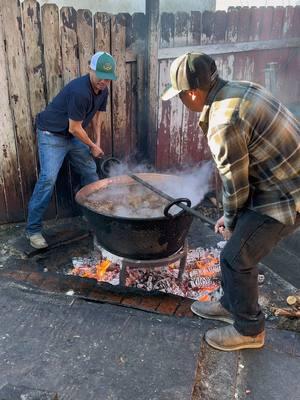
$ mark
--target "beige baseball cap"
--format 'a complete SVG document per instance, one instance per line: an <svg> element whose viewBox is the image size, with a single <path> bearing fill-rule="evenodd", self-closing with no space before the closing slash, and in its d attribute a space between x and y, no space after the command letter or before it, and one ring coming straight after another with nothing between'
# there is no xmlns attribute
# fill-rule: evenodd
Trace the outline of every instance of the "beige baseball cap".
<svg viewBox="0 0 300 400"><path fill-rule="evenodd" d="M198 89L208 90L217 78L218 74L217 68L214 60L206 54L202 53L187 53L173 60L171 65L170 72L171 84L168 84L161 96L162 101L168 100L177 95L182 91L200 88Z"/></svg>

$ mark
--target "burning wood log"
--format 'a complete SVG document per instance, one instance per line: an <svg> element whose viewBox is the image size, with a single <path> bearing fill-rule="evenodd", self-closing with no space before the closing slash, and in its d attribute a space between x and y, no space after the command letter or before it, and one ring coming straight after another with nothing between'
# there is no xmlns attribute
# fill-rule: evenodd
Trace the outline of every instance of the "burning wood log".
<svg viewBox="0 0 300 400"><path fill-rule="evenodd" d="M294 307L300 308L300 295L290 295L292 296L288 296L286 300L287 304L291 306L296 306Z"/></svg>
<svg viewBox="0 0 300 400"><path fill-rule="evenodd" d="M218 300L221 296L220 289L220 280L219 249L208 249L198 248L188 251L186 268L181 282L178 281L178 263L172 263L168 264L166 259L166 265L162 267L158 267L150 269L140 267L136 269L131 269L127 268L126 279L126 286L135 287L149 291L154 290L170 293L180 296L202 301ZM100 260L95 254L95 257L77 258L73 257L73 268L69 273L73 275L77 275L88 278L93 278L100 282L107 282L115 285L119 284L121 259L107 252L106 257L102 251Z"/></svg>
<svg viewBox="0 0 300 400"><path fill-rule="evenodd" d="M275 316L292 317L296 318L300 318L300 311L299 309L291 308L278 308L274 307L271 309Z"/></svg>

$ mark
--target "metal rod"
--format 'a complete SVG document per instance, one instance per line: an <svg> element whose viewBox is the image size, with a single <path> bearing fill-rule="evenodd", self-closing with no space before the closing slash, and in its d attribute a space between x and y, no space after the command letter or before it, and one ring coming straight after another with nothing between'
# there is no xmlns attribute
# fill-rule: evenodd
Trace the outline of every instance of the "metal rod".
<svg viewBox="0 0 300 400"><path fill-rule="evenodd" d="M130 177L141 184L154 192L160 196L173 203L175 199L150 184L137 176L133 174L129 174ZM189 207L182 203L176 203L176 206L180 207L182 209L190 214L191 214L214 227L215 223L211 218L207 217L201 213Z"/></svg>

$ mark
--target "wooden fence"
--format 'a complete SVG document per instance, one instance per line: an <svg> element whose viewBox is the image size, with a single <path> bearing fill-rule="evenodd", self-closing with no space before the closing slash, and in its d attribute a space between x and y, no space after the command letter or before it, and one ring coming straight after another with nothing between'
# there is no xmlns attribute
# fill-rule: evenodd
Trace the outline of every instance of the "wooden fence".
<svg viewBox="0 0 300 400"><path fill-rule="evenodd" d="M106 155L112 155L126 159L136 154L146 155L161 170L186 164L195 164L210 157L205 141L197 127L197 114L188 112L177 99L163 103L159 101L159 96L169 79L169 68L173 59L189 50L195 51L199 50L215 56L221 74L224 78L252 80L268 86L287 104L300 103L299 71L300 67L300 7L272 7L232 9L228 12L199 12L170 14L164 13L159 18L159 0L146 0L146 13L109 15L104 13L91 14L90 10L77 10L67 7L60 8L53 4L45 4L41 8L36 0L24 0L21 6L17 0L0 0L0 108L1 112L0 127L0 223L25 221L28 202L38 173L34 128L34 117L68 81L87 72L88 61L95 50L105 50L111 52L116 59L118 80L113 83L107 113L103 113L102 126L102 146ZM65 163L59 175L55 192L47 217L66 217L74 214L73 185L69 165Z"/></svg>
<svg viewBox="0 0 300 400"><path fill-rule="evenodd" d="M169 80L169 73L170 65L174 58L188 51L200 51L212 55L216 61L220 75L223 79L236 80L248 80L256 82L268 87L283 103L291 107L297 105L300 112L300 6L295 7L287 7L233 8L227 12L223 11L211 12L207 11L202 14L200 12L169 14L161 15L160 46L158 53L158 85L160 94ZM182 104L179 98L175 98L167 102L159 102L156 164L158 168L162 169L184 164L194 164L210 157L205 139L197 127L198 115L187 110Z"/></svg>
<svg viewBox="0 0 300 400"><path fill-rule="evenodd" d="M0 194L0 222L22 221L26 218L27 205L37 177L37 162L34 127L34 117L59 91L70 80L88 72L88 62L94 51L102 50L110 52L116 58L118 79L113 85L107 112L103 113L101 146L106 154L124 158L143 150L144 136L143 124L144 90L144 58L147 28L145 14L138 13L133 15L121 14L114 16L103 13L92 15L89 10L77 10L67 7L60 8L53 4L45 4L41 8L36 0L26 0L20 5L17 0L0 0L1 23L0 36L0 67L1 111L0 134L1 153ZM72 215L74 211L73 191L69 165L65 162L59 175L54 195L47 217L64 217Z"/></svg>

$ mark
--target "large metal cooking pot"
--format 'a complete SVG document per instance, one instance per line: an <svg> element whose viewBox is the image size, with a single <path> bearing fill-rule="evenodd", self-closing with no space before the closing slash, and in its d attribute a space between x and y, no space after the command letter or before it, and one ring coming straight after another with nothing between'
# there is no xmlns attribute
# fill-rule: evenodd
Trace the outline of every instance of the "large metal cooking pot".
<svg viewBox="0 0 300 400"><path fill-rule="evenodd" d="M83 212L86 217L96 236L99 244L112 253L126 258L143 260L164 258L178 251L183 245L194 216L183 211L173 216L172 215L153 218L130 218L100 213L93 210L85 201L89 195L96 191L103 189L113 185L136 185L135 181L126 175L103 179L85 186L77 193L75 199L82 207ZM171 178L176 179L174 175L151 173L138 173L136 175L154 185Z"/></svg>

